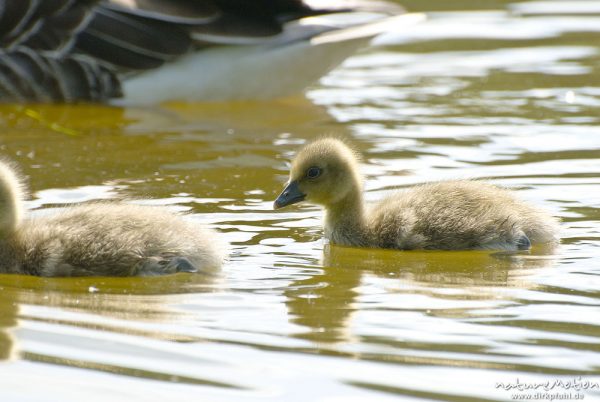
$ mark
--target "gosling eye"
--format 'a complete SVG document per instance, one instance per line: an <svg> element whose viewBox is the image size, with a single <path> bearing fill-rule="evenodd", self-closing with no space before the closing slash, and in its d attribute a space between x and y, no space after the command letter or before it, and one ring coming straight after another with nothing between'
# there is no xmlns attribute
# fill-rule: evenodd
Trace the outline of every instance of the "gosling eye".
<svg viewBox="0 0 600 402"><path fill-rule="evenodd" d="M314 179L320 176L322 172L321 168L317 167L310 167L306 172L306 177L310 179Z"/></svg>

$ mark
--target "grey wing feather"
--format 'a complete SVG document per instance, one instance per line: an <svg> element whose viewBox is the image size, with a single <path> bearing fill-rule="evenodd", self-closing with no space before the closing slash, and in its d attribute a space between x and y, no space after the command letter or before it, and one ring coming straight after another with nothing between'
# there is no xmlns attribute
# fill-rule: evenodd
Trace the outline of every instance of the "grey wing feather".
<svg viewBox="0 0 600 402"><path fill-rule="evenodd" d="M86 29L94 8L99 0L0 0L0 45L4 50L0 50L0 102L68 102L85 101L102 102L121 95L121 88L115 71L95 60L70 52L80 30Z"/></svg>
<svg viewBox="0 0 600 402"><path fill-rule="evenodd" d="M191 40L187 31L177 24L172 24L161 21L118 12L98 6L91 21L84 31L79 34L76 48L79 52L88 54L120 68L141 70L155 68L170 60L187 52L191 45Z"/></svg>
<svg viewBox="0 0 600 402"><path fill-rule="evenodd" d="M29 101L44 102L74 102L79 101L104 102L110 99L121 96L121 89L120 84L114 72L92 59L76 55L65 57L57 57L51 54L38 53L30 49L20 48L12 51L0 53L0 100L6 102L25 102Z"/></svg>
<svg viewBox="0 0 600 402"><path fill-rule="evenodd" d="M51 50L58 51L72 43L78 31L85 27L91 11L98 0L0 0L0 43L1 47L8 50L20 46L41 50Z"/></svg>

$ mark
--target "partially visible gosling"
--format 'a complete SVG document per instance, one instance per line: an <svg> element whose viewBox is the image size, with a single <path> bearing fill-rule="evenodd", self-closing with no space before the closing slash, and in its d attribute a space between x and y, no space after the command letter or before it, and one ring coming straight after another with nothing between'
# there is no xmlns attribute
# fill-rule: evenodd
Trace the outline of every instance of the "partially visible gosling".
<svg viewBox="0 0 600 402"><path fill-rule="evenodd" d="M449 181L426 184L392 194L367 210L364 205L362 191L362 177L359 172L357 155L343 142L333 138L323 138L308 144L297 154L292 163L289 182L274 204L275 209L306 200L324 206L326 213L324 226L325 236L333 244L363 247L401 249L441 249L446 250L481 249L525 250L530 248L532 243L549 243L558 241L558 221L544 212L517 199L512 192L480 181Z"/></svg>
<svg viewBox="0 0 600 402"><path fill-rule="evenodd" d="M22 181L8 163L0 161L0 273L14 273L47 276L141 276L202 271L217 268L222 264L225 248L213 231L201 227L160 207L145 206L105 202L69 207L53 215L23 219L23 208L24 190Z"/></svg>

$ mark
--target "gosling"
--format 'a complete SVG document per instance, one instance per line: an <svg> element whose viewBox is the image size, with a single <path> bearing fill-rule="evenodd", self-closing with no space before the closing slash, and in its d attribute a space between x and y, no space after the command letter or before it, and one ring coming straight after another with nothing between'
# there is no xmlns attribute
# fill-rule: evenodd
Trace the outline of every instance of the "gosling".
<svg viewBox="0 0 600 402"><path fill-rule="evenodd" d="M362 178L358 168L358 157L344 142L333 138L323 138L310 143L301 149L292 162L289 180L285 188L273 204L276 209L307 200L325 207L324 234L331 244L349 246L406 250L417 249L460 250L473 249L528 250L532 243L557 243L558 221L546 213L517 199L512 192L480 181L446 181L420 185L408 190L394 193L368 209L364 205L362 191Z"/></svg>
<svg viewBox="0 0 600 402"><path fill-rule="evenodd" d="M160 207L105 202L69 207L54 215L24 219L23 201L25 197L23 181L9 163L0 160L0 273L28 274L48 277L69 276L148 276L181 272L196 272L219 268L224 258L225 245L220 242L213 231L202 228Z"/></svg>

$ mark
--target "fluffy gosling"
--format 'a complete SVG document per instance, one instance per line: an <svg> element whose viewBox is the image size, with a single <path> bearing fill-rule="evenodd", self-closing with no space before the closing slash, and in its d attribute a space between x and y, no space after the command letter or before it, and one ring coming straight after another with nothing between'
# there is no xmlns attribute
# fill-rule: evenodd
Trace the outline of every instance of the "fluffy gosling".
<svg viewBox="0 0 600 402"><path fill-rule="evenodd" d="M463 250L474 249L528 250L532 243L552 243L558 240L558 221L546 213L520 200L510 191L479 181L446 181L420 185L404 191L398 191L369 208L365 207L362 191L362 177L358 168L358 159L354 152L342 141L332 138L323 138L308 144L297 154L292 163L289 182L274 203L275 209L304 201L322 205L326 212L324 226L325 237L333 244L349 246L408 250L415 249Z"/></svg>
<svg viewBox="0 0 600 402"><path fill-rule="evenodd" d="M58 276L145 276L185 272L194 272L217 268L222 264L225 248L213 231L198 226L160 207L156 207L104 202L66 208L54 215L23 219L24 188L21 179L9 164L0 160L0 273L14 273L53 277Z"/></svg>

